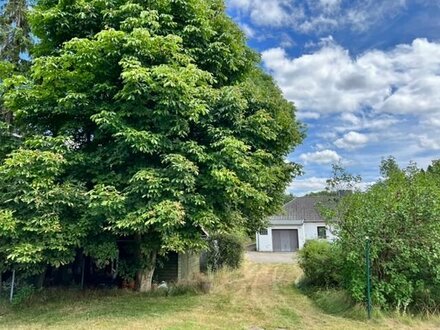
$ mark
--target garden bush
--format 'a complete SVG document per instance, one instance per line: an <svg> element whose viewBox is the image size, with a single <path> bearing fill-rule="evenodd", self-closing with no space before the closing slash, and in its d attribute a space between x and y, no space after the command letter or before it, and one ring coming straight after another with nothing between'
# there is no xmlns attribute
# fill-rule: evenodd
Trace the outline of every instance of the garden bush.
<svg viewBox="0 0 440 330"><path fill-rule="evenodd" d="M342 285L342 274L341 270L343 265L342 256L337 245L324 240L311 240L306 242L303 248L299 252L299 266L303 269L305 278L304 277L305 283L313 286L324 287L336 287Z"/></svg>
<svg viewBox="0 0 440 330"><path fill-rule="evenodd" d="M244 251L244 247L243 240L240 236L232 234L219 234L209 237L209 247L207 253L207 260L208 268L212 270L216 270L224 267L228 267L232 269L239 268L243 259Z"/></svg>
<svg viewBox="0 0 440 330"><path fill-rule="evenodd" d="M440 230L440 162L435 162L426 170L420 170L412 163L405 169L400 169L392 157L383 161L381 168L382 179L364 192L359 191L342 198L333 212L325 212L328 221L332 221L338 236L337 244L343 257L343 285L357 303L366 301L365 263L365 242L367 236L371 243L370 259L371 263L371 284L373 305L377 308L398 311L404 313L408 311L426 313L438 312L440 308ZM328 250L323 246L308 247L303 254L303 260L307 260L304 271L316 281L328 273L321 270L327 262L326 257ZM323 253L319 258L313 255L318 253Z"/></svg>

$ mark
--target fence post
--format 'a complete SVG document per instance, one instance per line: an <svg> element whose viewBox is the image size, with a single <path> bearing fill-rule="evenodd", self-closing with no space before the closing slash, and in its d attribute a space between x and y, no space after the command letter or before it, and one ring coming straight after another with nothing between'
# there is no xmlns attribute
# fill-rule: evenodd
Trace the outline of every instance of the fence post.
<svg viewBox="0 0 440 330"><path fill-rule="evenodd" d="M9 299L12 304L12 302L14 293L15 281L15 268L12 273L11 287L10 292L10 297Z"/></svg>
<svg viewBox="0 0 440 330"><path fill-rule="evenodd" d="M371 319L372 302L371 301L371 275L370 254L370 240L368 236L366 237L365 248L365 255L366 271L367 291L366 289L367 299L367 307L368 319Z"/></svg>

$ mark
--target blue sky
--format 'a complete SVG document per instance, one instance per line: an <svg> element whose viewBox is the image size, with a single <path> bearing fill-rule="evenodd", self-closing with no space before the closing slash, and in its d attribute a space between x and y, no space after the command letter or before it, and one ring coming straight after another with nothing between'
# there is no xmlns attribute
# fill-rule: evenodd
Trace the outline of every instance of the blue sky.
<svg viewBox="0 0 440 330"><path fill-rule="evenodd" d="M296 178L287 190L299 196L308 192L323 190L331 169L331 164L340 161L351 173L362 175L365 186L375 182L379 176L378 167L382 158L392 154L403 167L412 161L425 168L433 159L440 159L440 0L227 0L228 12L247 34L249 45L261 53L263 68L272 75L287 99L296 103L298 118L307 125L307 137L302 145L289 154L288 159L303 164L305 173L302 177Z"/></svg>

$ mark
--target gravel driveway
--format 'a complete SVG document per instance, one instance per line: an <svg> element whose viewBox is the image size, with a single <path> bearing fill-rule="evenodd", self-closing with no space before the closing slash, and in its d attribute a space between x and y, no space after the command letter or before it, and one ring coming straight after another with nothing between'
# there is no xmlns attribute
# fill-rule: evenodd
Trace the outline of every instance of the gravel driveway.
<svg viewBox="0 0 440 330"><path fill-rule="evenodd" d="M297 253L281 252L266 252L246 251L246 258L251 261L257 263L277 263L292 264L297 262Z"/></svg>

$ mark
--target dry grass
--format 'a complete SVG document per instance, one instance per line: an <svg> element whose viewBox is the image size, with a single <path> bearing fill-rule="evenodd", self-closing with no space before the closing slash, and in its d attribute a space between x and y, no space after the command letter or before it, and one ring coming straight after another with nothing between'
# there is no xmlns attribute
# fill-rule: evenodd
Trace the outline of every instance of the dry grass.
<svg viewBox="0 0 440 330"><path fill-rule="evenodd" d="M153 297L145 295L122 292L93 293L63 292L63 296L53 297L43 304L35 302L30 306L13 310L6 308L0 309L0 329L7 329L223 329L378 329L440 329L440 318L432 318L428 320L404 318L388 318L383 316L376 320L370 321L326 314L311 300L296 289L292 283L301 275L297 265L289 264L259 264L246 262L243 268L238 271L218 273L214 280L214 287L210 295L191 295L167 297Z"/></svg>

